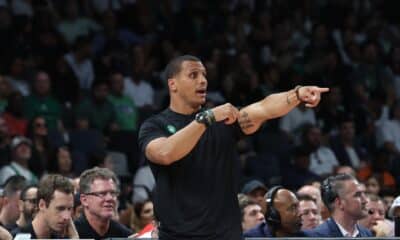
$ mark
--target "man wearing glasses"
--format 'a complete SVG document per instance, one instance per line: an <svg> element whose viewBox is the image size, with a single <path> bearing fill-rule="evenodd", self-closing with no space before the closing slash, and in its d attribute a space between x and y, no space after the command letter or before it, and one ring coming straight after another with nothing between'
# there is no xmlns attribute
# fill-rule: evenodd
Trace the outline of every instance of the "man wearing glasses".
<svg viewBox="0 0 400 240"><path fill-rule="evenodd" d="M80 177L80 198L83 209L83 214L75 222L76 227L79 234L80 238L102 239L114 237L117 238L124 238L131 235L132 231L126 227L112 219L114 216L119 194L118 185L118 180L115 174L109 170L110 169L94 167L83 172Z"/></svg>
<svg viewBox="0 0 400 240"><path fill-rule="evenodd" d="M38 204L37 197L38 187L35 185L30 185L26 187L21 191L21 193L19 203L20 216L16 223L20 229L21 228L24 227L31 223L38 209L38 207L37 202Z"/></svg>

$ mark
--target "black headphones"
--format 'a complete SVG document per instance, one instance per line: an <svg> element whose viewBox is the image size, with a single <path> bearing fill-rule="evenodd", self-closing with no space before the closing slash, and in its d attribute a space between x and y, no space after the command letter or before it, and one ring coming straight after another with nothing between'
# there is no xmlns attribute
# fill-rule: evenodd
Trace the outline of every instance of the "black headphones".
<svg viewBox="0 0 400 240"><path fill-rule="evenodd" d="M266 193L265 197L267 204L266 212L265 216L266 222L272 226L272 227L276 227L280 225L281 221L280 215L278 210L275 208L273 204L275 196L278 191L279 190L283 188L282 186L274 186Z"/></svg>
<svg viewBox="0 0 400 240"><path fill-rule="evenodd" d="M332 177L329 177L323 181L321 185L321 196L324 203L328 208L329 210L331 204L338 196L336 192L332 189L332 185L331 181Z"/></svg>

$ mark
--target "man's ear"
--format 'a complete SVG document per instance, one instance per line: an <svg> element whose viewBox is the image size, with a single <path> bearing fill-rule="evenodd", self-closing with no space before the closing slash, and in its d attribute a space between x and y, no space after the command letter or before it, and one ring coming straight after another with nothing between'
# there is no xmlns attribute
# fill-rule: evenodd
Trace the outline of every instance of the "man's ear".
<svg viewBox="0 0 400 240"><path fill-rule="evenodd" d="M169 89L173 92L175 92L177 89L176 83L176 79L174 78L170 78L168 79L168 83Z"/></svg>
<svg viewBox="0 0 400 240"><path fill-rule="evenodd" d="M40 199L38 205L39 210L46 209L47 207L47 205L45 201L43 200L45 199Z"/></svg>
<svg viewBox="0 0 400 240"><path fill-rule="evenodd" d="M336 197L334 201L335 208L340 209L342 210L343 208L343 203L339 197Z"/></svg>
<svg viewBox="0 0 400 240"><path fill-rule="evenodd" d="M86 195L84 194L80 194L80 198L81 204L83 207L87 207L90 203L89 203Z"/></svg>

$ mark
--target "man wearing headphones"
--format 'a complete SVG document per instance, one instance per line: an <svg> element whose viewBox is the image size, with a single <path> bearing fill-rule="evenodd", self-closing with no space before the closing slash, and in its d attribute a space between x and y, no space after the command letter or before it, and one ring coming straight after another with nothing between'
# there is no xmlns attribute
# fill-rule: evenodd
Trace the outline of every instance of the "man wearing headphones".
<svg viewBox="0 0 400 240"><path fill-rule="evenodd" d="M363 189L355 177L347 174L338 174L340 175L331 176L324 180L321 186L321 193L323 201L331 213L331 218L327 219L325 222L314 229L309 231L305 231L306 237L371 237L373 236L369 230L356 223L367 215L366 203L367 205L367 198Z"/></svg>
<svg viewBox="0 0 400 240"><path fill-rule="evenodd" d="M265 196L265 199L267 203L267 208L265 218L266 222L264 222L249 230L244 233L244 237L301 237L305 235L300 232L301 222L301 218L299 213L298 208L299 201L294 193L280 186L275 186L268 191Z"/></svg>

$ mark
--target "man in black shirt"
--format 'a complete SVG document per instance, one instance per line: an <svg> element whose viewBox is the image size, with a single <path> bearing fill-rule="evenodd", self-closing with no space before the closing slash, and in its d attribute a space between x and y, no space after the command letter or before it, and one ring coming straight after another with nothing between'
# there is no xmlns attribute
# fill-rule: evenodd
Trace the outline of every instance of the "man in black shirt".
<svg viewBox="0 0 400 240"><path fill-rule="evenodd" d="M294 89L286 92L272 94L260 101L238 110L229 103L218 106L212 109L202 109L202 105L206 102L206 92L207 88L206 69L198 58L186 55L173 59L168 65L165 70L170 96L170 107L157 115L145 121L140 130L139 137L140 147L149 161L156 180L154 199L156 217L160 220L159 235L161 240L168 239L241 239L241 228L240 213L236 196L238 184L237 179L238 164L236 160L235 145L241 134L253 134L266 120L283 116L303 101L309 107L314 107L319 103L321 94L329 89L312 86L298 86Z"/></svg>
<svg viewBox="0 0 400 240"><path fill-rule="evenodd" d="M80 177L80 198L83 209L83 214L75 222L76 227L79 234L80 238L100 239L111 238L125 238L131 235L132 231L123 225L113 220L112 219L114 215L117 202L117 198L119 194L117 177L113 172L105 168L96 168L89 169L83 172Z"/></svg>
<svg viewBox="0 0 400 240"><path fill-rule="evenodd" d="M74 189L72 184L69 179L57 174L46 176L39 184L37 196L39 210L31 223L24 227L16 229L16 231L13 231L13 235L24 234L29 234L31 239L57 239L62 238L75 239L79 238L71 217L73 206L73 195Z"/></svg>

